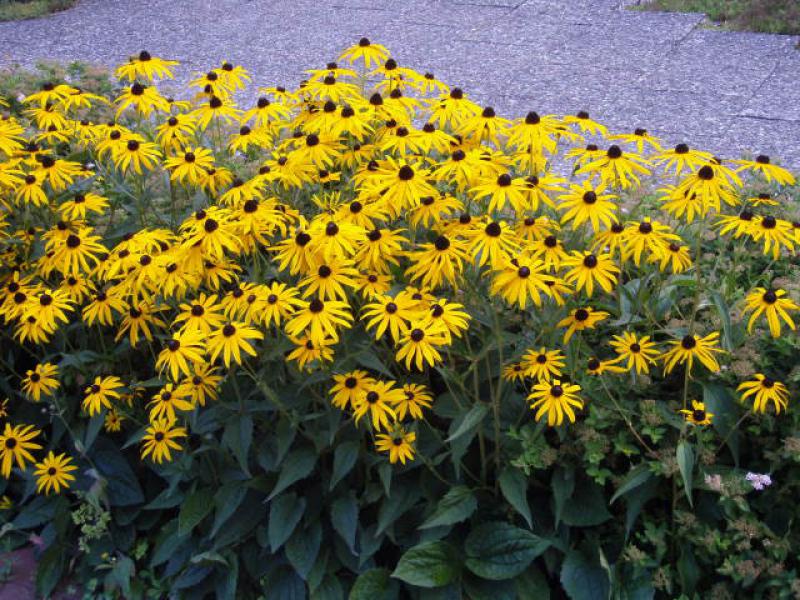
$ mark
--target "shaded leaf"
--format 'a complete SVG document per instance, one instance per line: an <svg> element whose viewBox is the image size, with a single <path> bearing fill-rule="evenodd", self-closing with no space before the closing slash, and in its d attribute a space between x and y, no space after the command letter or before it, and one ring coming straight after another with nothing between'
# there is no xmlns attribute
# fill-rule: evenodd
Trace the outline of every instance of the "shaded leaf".
<svg viewBox="0 0 800 600"><path fill-rule="evenodd" d="M471 515L477 508L477 501L472 491L467 486L455 486L449 490L439 502L434 512L418 529L424 529L449 525L463 521Z"/></svg>
<svg viewBox="0 0 800 600"><path fill-rule="evenodd" d="M529 527L532 528L532 517L527 497L527 478L519 469L508 467L501 474L499 480L500 488L503 495L506 499L525 520Z"/></svg>
<svg viewBox="0 0 800 600"><path fill-rule="evenodd" d="M329 485L329 489L333 489L339 481L347 475L352 469L358 457L359 445L356 441L346 441L337 446L334 452L333 469Z"/></svg>
<svg viewBox="0 0 800 600"><path fill-rule="evenodd" d="M358 522L358 505L354 495L352 494L336 499L331 506L331 522L333 527L346 543L351 553L356 554L355 547L355 539Z"/></svg>
<svg viewBox="0 0 800 600"><path fill-rule="evenodd" d="M571 600L608 600L610 587L607 573L598 562L588 560L580 551L574 550L567 553L561 569L561 582L564 589Z"/></svg>
<svg viewBox="0 0 800 600"><path fill-rule="evenodd" d="M423 543L413 547L403 554L392 576L409 584L426 588L442 586L447 584L456 579L460 571L457 552L454 547L447 542L441 541L432 541Z"/></svg>
<svg viewBox="0 0 800 600"><path fill-rule="evenodd" d="M313 449L307 447L292 451L286 458L275 486L268 498L272 499L292 484L310 475L316 463L317 456Z"/></svg>
<svg viewBox="0 0 800 600"><path fill-rule="evenodd" d="M693 473L695 457L692 445L685 441L681 441L677 446L676 455L677 460L683 482L686 495L690 505L693 506L692 493Z"/></svg>
<svg viewBox="0 0 800 600"><path fill-rule="evenodd" d="M287 493L271 501L269 513L268 536L270 547L273 553L277 551L292 534L295 528L299 522L305 510L306 502L304 498L298 498L296 494L292 493Z"/></svg>
<svg viewBox="0 0 800 600"><path fill-rule="evenodd" d="M211 490L206 488L200 488L188 496L185 501L181 506L178 521L178 535L183 536L190 532L205 516L209 514L213 507L213 494Z"/></svg>
<svg viewBox="0 0 800 600"><path fill-rule="evenodd" d="M501 580L513 578L523 572L533 560L547 549L551 543L529 532L505 522L490 522L479 525L472 530L465 541L466 567L475 574L486 579Z"/></svg>

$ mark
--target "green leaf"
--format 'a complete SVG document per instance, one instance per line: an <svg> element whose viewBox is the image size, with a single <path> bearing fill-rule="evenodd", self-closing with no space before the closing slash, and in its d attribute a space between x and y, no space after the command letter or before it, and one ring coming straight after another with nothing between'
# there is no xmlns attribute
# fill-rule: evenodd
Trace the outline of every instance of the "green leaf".
<svg viewBox="0 0 800 600"><path fill-rule="evenodd" d="M385 498L379 510L376 535L383 533L399 517L414 505L420 494L417 487L409 485L396 486L391 496Z"/></svg>
<svg viewBox="0 0 800 600"><path fill-rule="evenodd" d="M549 542L525 530L504 522L489 522L480 525L471 531L465 540L466 567L474 574L489 580L503 580L512 578L523 572L533 560L549 547Z"/></svg>
<svg viewBox="0 0 800 600"><path fill-rule="evenodd" d="M420 544L411 548L403 554L392 576L414 586L428 588L446 585L457 578L460 571L460 567L456 550L450 543L442 541L432 541Z"/></svg>
<svg viewBox="0 0 800 600"><path fill-rule="evenodd" d="M550 585L547 579L540 569L534 565L532 565L514 580L517 591L517 598L534 598L537 600L549 600L550 596Z"/></svg>
<svg viewBox="0 0 800 600"><path fill-rule="evenodd" d="M451 428L456 427L450 433L449 437L445 441L449 443L474 430L483 420L489 411L488 405L481 403L475 405L461 418L453 421Z"/></svg>
<svg viewBox="0 0 800 600"><path fill-rule="evenodd" d="M209 514L213 507L213 492L207 488L200 488L188 496L185 501L181 506L178 521L178 535L182 536L188 534L205 516Z"/></svg>
<svg viewBox="0 0 800 600"><path fill-rule="evenodd" d="M175 553L180 546L190 538L178 535L178 520L174 519L161 529L157 536L150 559L149 566L153 568L169 560Z"/></svg>
<svg viewBox="0 0 800 600"><path fill-rule="evenodd" d="M346 441L337 446L334 452L333 469L328 489L332 490L341 479L345 477L352 469L355 464L358 457L359 445L357 441Z"/></svg>
<svg viewBox="0 0 800 600"><path fill-rule="evenodd" d="M616 500L627 493L643 484L652 477L652 473L646 464L642 464L637 466L630 470L611 499L609 504L613 504Z"/></svg>
<svg viewBox="0 0 800 600"><path fill-rule="evenodd" d="M306 502L304 498L298 498L296 494L292 493L287 493L271 501L269 513L268 536L271 550L274 554L291 535L302 517L305 510Z"/></svg>
<svg viewBox="0 0 800 600"><path fill-rule="evenodd" d="M317 456L315 451L311 448L305 447L290 452L285 461L275 486L269 496L270 500L276 496L292 484L310 475L313 470L316 463Z"/></svg>
<svg viewBox="0 0 800 600"><path fill-rule="evenodd" d="M734 347L730 314L730 308L721 293L715 290L710 290L711 298L716 308L720 318L722 326L721 346L728 351L732 351Z"/></svg>
<svg viewBox="0 0 800 600"><path fill-rule="evenodd" d="M37 562L35 584L38 595L45 598L49 598L62 576L66 562L67 554L66 548L62 547L59 543L55 543L46 549Z"/></svg>
<svg viewBox="0 0 800 600"><path fill-rule="evenodd" d="M382 374L390 378L394 377L390 369L388 369L384 363L380 360L375 352L370 349L354 355L356 362L361 366Z"/></svg>
<svg viewBox="0 0 800 600"><path fill-rule="evenodd" d="M321 543L322 531L319 521L315 521L312 525L304 528L297 528L286 543L285 550L287 558L299 575L305 580L314 565L318 555Z"/></svg>
<svg viewBox="0 0 800 600"><path fill-rule="evenodd" d="M236 414L226 424L222 439L223 443L232 451L244 473L249 476L248 457L249 450L252 443L253 427L253 421L251 416L247 414L242 415Z"/></svg>
<svg viewBox="0 0 800 600"><path fill-rule="evenodd" d="M560 523L564 506L566 502L572 495L575 485L574 469L570 468L565 468L559 467L553 473L551 480L551 484L555 506L555 523L556 527Z"/></svg>
<svg viewBox="0 0 800 600"><path fill-rule="evenodd" d="M397 597L397 584L390 579L391 575L388 569L378 568L373 568L360 574L356 580L350 592L348 600L391 600Z"/></svg>
<svg viewBox="0 0 800 600"><path fill-rule="evenodd" d="M106 490L109 502L113 506L129 506L144 503L144 495L137 479L127 461L116 445L106 438L100 437L95 442L91 458L99 473L106 481L107 485Z"/></svg>
<svg viewBox="0 0 800 600"><path fill-rule="evenodd" d="M214 522L210 533L211 537L215 536L224 522L238 509L247 492L247 488L241 481L234 481L223 485L214 495L214 503L215 509Z"/></svg>
<svg viewBox="0 0 800 600"><path fill-rule="evenodd" d="M100 413L90 419L86 429L83 441L84 452L88 452L94 443L104 423L105 415L106 414Z"/></svg>
<svg viewBox="0 0 800 600"><path fill-rule="evenodd" d="M533 526L531 512L527 497L527 478L519 469L508 467L501 474L499 478L500 489L504 497L525 520L529 528Z"/></svg>
<svg viewBox="0 0 800 600"><path fill-rule="evenodd" d="M676 456L681 475L683 480L685 492L690 505L693 506L692 494L693 472L695 459L692 445L685 441L681 441L677 447Z"/></svg>
<svg viewBox="0 0 800 600"><path fill-rule="evenodd" d="M214 548L218 549L241 540L243 537L252 535L253 530L266 518L266 511L263 503L264 497L250 490L237 510L233 512L232 516L224 522L214 540Z"/></svg>
<svg viewBox="0 0 800 600"><path fill-rule="evenodd" d="M310 600L344 600L344 592L338 577L328 574L322 581L319 586L310 592Z"/></svg>
<svg viewBox="0 0 800 600"><path fill-rule="evenodd" d="M471 489L465 486L455 486L449 490L439 502L435 511L418 529L423 529L451 525L462 521L468 518L477 509L477 501Z"/></svg>
<svg viewBox="0 0 800 600"><path fill-rule="evenodd" d="M729 390L721 385L703 383L703 402L707 411L713 414L712 425L724 441L733 456L734 462L738 467L739 459L740 436L735 427L741 413L741 409Z"/></svg>
<svg viewBox="0 0 800 600"><path fill-rule="evenodd" d="M330 512L332 526L339 534L345 542L352 554L356 555L355 546L355 539L358 523L358 504L352 492L348 495L337 499L332 503Z"/></svg>
<svg viewBox="0 0 800 600"><path fill-rule="evenodd" d="M130 597L131 578L135 575L135 566L133 560L124 555L118 555L113 568L109 574L108 578L115 584L117 588L121 590L123 597Z"/></svg>
<svg viewBox="0 0 800 600"><path fill-rule="evenodd" d="M607 508L607 502L600 486L588 478L581 478L576 483L574 491L569 499L564 503L563 514L563 522L570 526L583 527L596 526L612 518Z"/></svg>
<svg viewBox="0 0 800 600"><path fill-rule="evenodd" d="M575 550L567 553L561 569L561 582L564 589L571 600L608 600L609 596L610 586L607 573L598 562L588 560L581 552Z"/></svg>

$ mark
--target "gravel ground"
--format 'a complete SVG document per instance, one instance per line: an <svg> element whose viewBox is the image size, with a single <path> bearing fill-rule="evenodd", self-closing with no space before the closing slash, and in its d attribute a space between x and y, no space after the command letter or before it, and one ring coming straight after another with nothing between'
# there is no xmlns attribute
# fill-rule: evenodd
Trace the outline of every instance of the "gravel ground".
<svg viewBox="0 0 800 600"><path fill-rule="evenodd" d="M630 11L624 7L624 0L249 0L81 0L72 9L40 19L0 24L0 63L32 64L41 59L80 60L114 65L142 49L182 61L186 72L204 71L225 58L245 65L259 84L297 84L304 69L321 66L363 35L388 46L401 64L435 73L440 79L462 86L478 102L492 105L508 116L519 116L532 109L545 113L572 113L582 109L619 131L644 127L673 143L686 142L724 156L765 153L800 171L800 54L797 37L711 30L703 26L703 15Z"/></svg>

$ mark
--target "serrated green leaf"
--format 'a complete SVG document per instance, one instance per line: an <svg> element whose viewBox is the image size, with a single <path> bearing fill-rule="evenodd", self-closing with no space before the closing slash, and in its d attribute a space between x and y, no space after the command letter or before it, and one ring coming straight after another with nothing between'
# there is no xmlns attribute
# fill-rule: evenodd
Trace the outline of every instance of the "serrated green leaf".
<svg viewBox="0 0 800 600"><path fill-rule="evenodd" d="M425 529L436 527L451 525L462 521L468 518L477 509L477 501L471 489L465 486L455 486L449 490L439 502L434 513L418 528Z"/></svg>
<svg viewBox="0 0 800 600"><path fill-rule="evenodd" d="M270 504L268 530L268 538L271 550L274 554L291 535L302 517L305 510L306 502L304 498L298 498L296 494L292 493L286 493L272 500Z"/></svg>
<svg viewBox="0 0 800 600"><path fill-rule="evenodd" d="M519 469L508 467L501 474L499 478L500 489L504 497L525 520L529 527L532 528L532 517L527 497L527 478Z"/></svg>
<svg viewBox="0 0 800 600"><path fill-rule="evenodd" d="M523 572L533 560L547 549L551 543L529 532L505 522L490 522L479 525L472 530L465 541L466 567L477 576L492 580L503 580L512 578Z"/></svg>
<svg viewBox="0 0 800 600"><path fill-rule="evenodd" d="M178 521L178 534L182 536L188 534L205 516L209 514L213 507L213 494L211 490L207 488L200 488L188 496L181 506Z"/></svg>
<svg viewBox="0 0 800 600"><path fill-rule="evenodd" d="M285 545L285 551L287 558L299 575L305 580L314 565L318 555L321 543L322 535L322 529L318 520L304 528L296 528L294 532Z"/></svg>
<svg viewBox="0 0 800 600"><path fill-rule="evenodd" d="M443 586L456 579L460 571L460 566L456 549L446 541L433 541L423 543L413 547L403 554L392 576L412 585L427 588Z"/></svg>

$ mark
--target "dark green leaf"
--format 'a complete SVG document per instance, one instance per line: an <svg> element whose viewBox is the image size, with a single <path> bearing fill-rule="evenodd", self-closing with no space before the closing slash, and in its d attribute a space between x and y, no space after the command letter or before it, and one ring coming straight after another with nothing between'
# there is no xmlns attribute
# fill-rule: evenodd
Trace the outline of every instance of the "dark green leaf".
<svg viewBox="0 0 800 600"><path fill-rule="evenodd" d="M742 410L728 389L720 385L703 383L703 400L706 410L714 415L711 423L721 437L725 442L733 457L735 464L739 465L739 452L740 438L739 433L735 428Z"/></svg>
<svg viewBox="0 0 800 600"><path fill-rule="evenodd" d="M358 505L354 495L351 493L348 495L337 499L332 503L330 513L332 526L339 534L347 545L348 549L355 555L355 539L358 522Z"/></svg>
<svg viewBox="0 0 800 600"><path fill-rule="evenodd" d="M178 522L179 520L178 534L182 536L190 532L205 516L209 514L213 507L213 493L210 489L202 488L189 495L181 506Z"/></svg>
<svg viewBox="0 0 800 600"><path fill-rule="evenodd" d="M598 562L588 560L581 552L574 550L568 552L561 569L561 582L564 589L571 600L608 600L610 587L607 573Z"/></svg>
<svg viewBox="0 0 800 600"><path fill-rule="evenodd" d="M349 600L391 600L397 597L397 586L396 582L392 581L390 572L386 569L380 568L374 568L361 573L356 580L350 592Z"/></svg>
<svg viewBox="0 0 800 600"><path fill-rule="evenodd" d="M426 588L442 586L447 584L456 579L460 571L460 567L456 550L449 543L442 541L432 541L423 543L413 547L403 554L392 576L412 585Z"/></svg>
<svg viewBox="0 0 800 600"><path fill-rule="evenodd" d="M178 547L188 540L188 537L179 536L178 531L178 520L174 519L161 529L157 537L150 559L150 567L153 568L169 560L175 553Z"/></svg>
<svg viewBox="0 0 800 600"><path fill-rule="evenodd" d="M305 510L306 502L304 498L298 498L296 494L292 493L286 493L271 501L269 513L268 536L269 541L272 552L275 553L291 535L302 517Z"/></svg>
<svg viewBox="0 0 800 600"><path fill-rule="evenodd" d="M462 436L473 431L483 420L488 413L489 409L488 405L482 403L474 405L462 418L453 421L449 437L445 441L450 443Z"/></svg>
<svg viewBox="0 0 800 600"><path fill-rule="evenodd" d="M338 577L331 575L326 575L318 587L313 590L310 595L310 600L344 600L344 592Z"/></svg>
<svg viewBox="0 0 800 600"><path fill-rule="evenodd" d="M304 579L306 579L317 558L321 544L322 530L319 521L315 521L313 524L304 528L296 528L293 534L286 543L285 550L286 555L289 561L300 576Z"/></svg>
<svg viewBox="0 0 800 600"><path fill-rule="evenodd" d="M241 415L237 413L226 424L222 439L223 443L232 451L244 473L249 476L248 455L252 441L253 429L253 422L252 417L248 414Z"/></svg>
<svg viewBox="0 0 800 600"><path fill-rule="evenodd" d="M41 556L37 562L35 583L38 595L48 598L62 577L67 555L66 549L56 543L50 546Z"/></svg>
<svg viewBox="0 0 800 600"><path fill-rule="evenodd" d="M559 467L553 473L551 480L551 484L555 506L555 524L557 527L560 522L564 506L566 502L572 495L575 485L574 469L570 468L565 468Z"/></svg>
<svg viewBox="0 0 800 600"><path fill-rule="evenodd" d="M337 446L334 452L333 469L329 486L329 489L333 489L337 483L351 471L357 459L359 450L359 446L358 442L352 441L346 441Z"/></svg>
<svg viewBox="0 0 800 600"><path fill-rule="evenodd" d="M646 463L637 466L630 470L611 499L609 504L613 504L617 499L646 482L653 475Z"/></svg>
<svg viewBox="0 0 800 600"><path fill-rule="evenodd" d="M518 469L511 467L507 467L501 474L499 480L500 488L504 497L525 520L529 527L532 528L532 517L527 497L527 479L523 473Z"/></svg>
<svg viewBox="0 0 800 600"><path fill-rule="evenodd" d="M308 447L295 450L289 453L284 463L276 484L268 499L272 499L292 484L310 475L314 468L317 456L313 449Z"/></svg>
<svg viewBox="0 0 800 600"><path fill-rule="evenodd" d="M90 454L99 474L103 476L107 482L106 490L109 502L113 506L129 506L144 503L144 496L137 479L127 461L118 448L109 440L100 436L94 444L94 449Z"/></svg>
<svg viewBox="0 0 800 600"><path fill-rule="evenodd" d="M477 576L492 580L501 580L513 578L523 572L533 560L547 549L551 543L525 530L504 522L489 522L480 525L472 530L465 541L466 567Z"/></svg>
<svg viewBox="0 0 800 600"><path fill-rule="evenodd" d="M419 528L422 529L451 525L462 521L470 517L477 507L477 501L471 489L465 486L455 486L449 490L439 502L435 511Z"/></svg>
<svg viewBox="0 0 800 600"><path fill-rule="evenodd" d="M690 505L693 505L692 496L693 475L694 463L695 459L693 449L690 443L682 440L678 445L676 455L677 460L683 482L686 495Z"/></svg>
<svg viewBox="0 0 800 600"><path fill-rule="evenodd" d="M214 537L221 526L241 504L247 492L247 488L240 480L224 484L214 495L214 502L215 510L214 521L210 535Z"/></svg>
<svg viewBox="0 0 800 600"><path fill-rule="evenodd" d="M601 488L589 478L582 478L575 484L575 489L571 496L564 504L562 517L564 522L571 526L585 527L598 525L610 519L611 515L607 509L607 502Z"/></svg>

